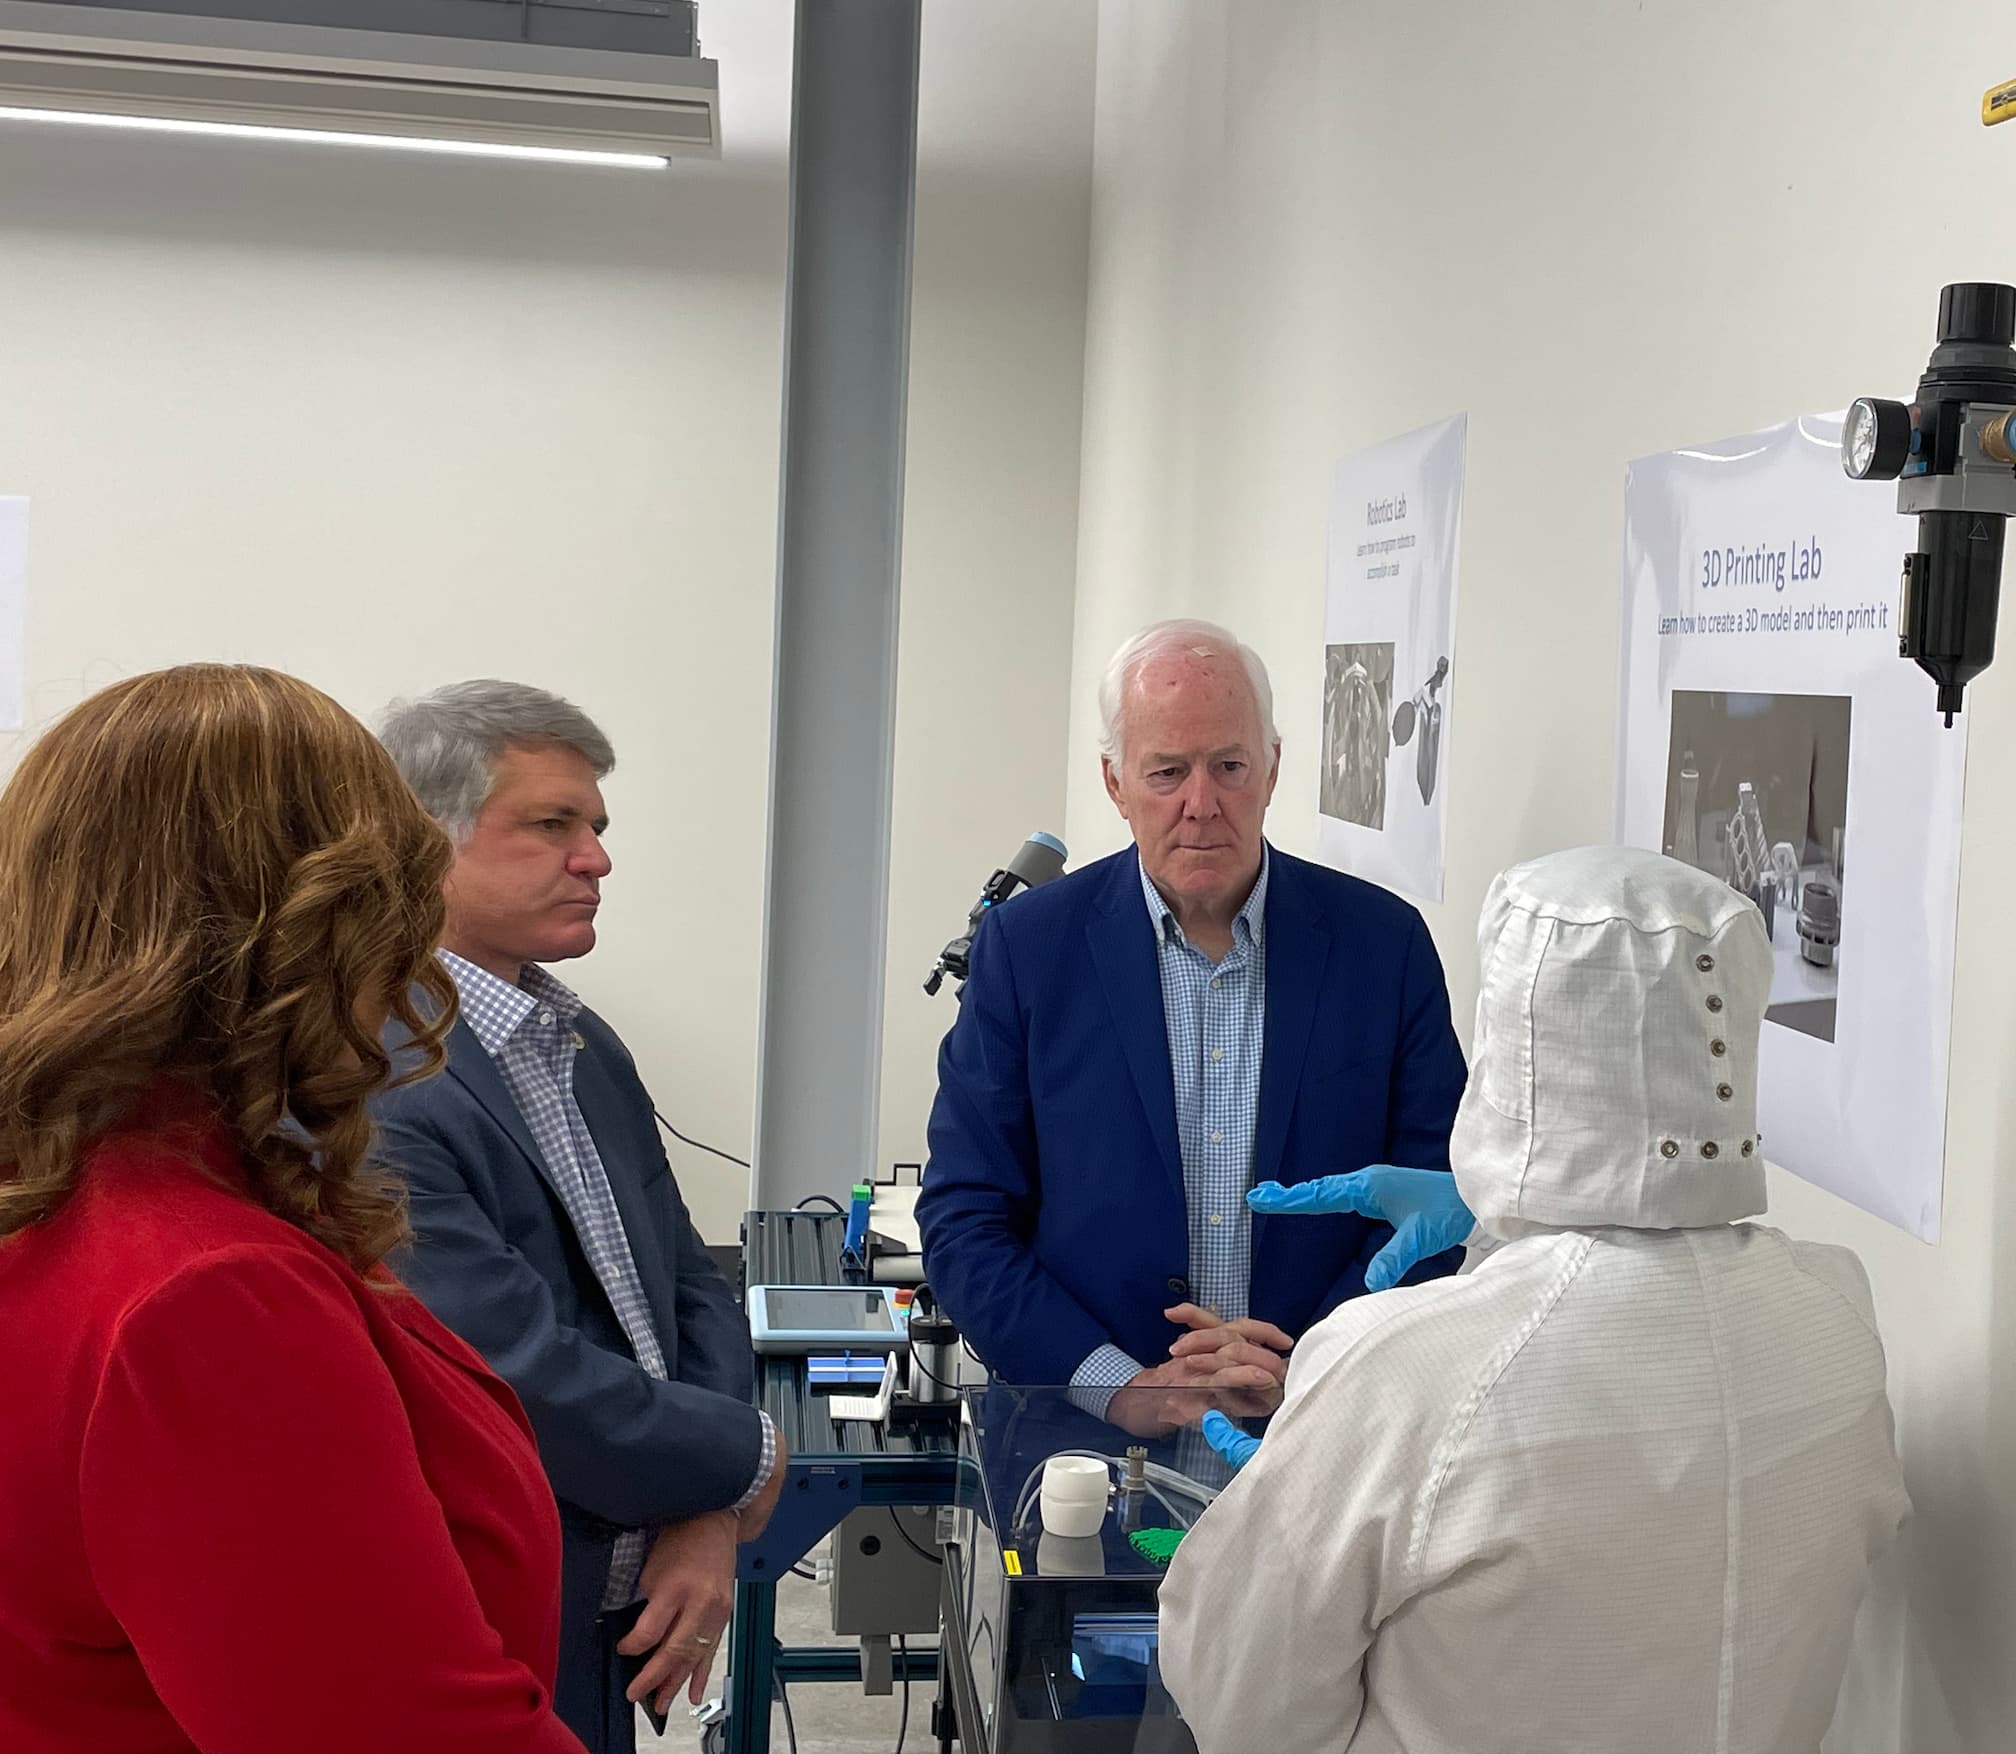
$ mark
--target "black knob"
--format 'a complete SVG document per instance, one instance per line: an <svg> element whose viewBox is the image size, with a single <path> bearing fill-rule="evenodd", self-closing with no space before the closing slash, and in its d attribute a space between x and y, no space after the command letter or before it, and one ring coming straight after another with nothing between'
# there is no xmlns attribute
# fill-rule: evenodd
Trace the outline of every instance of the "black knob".
<svg viewBox="0 0 2016 1754"><path fill-rule="evenodd" d="M1995 283L1957 283L1941 289L1938 324L1938 340L1971 342L2006 346L2016 341L2016 287Z"/></svg>

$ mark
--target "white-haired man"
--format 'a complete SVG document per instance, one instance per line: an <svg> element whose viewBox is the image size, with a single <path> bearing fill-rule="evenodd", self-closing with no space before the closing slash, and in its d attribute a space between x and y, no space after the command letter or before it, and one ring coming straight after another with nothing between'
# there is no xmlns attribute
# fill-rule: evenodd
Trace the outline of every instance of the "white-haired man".
<svg viewBox="0 0 2016 1754"><path fill-rule="evenodd" d="M1383 1163L1446 1171L1449 1131L1465 1079L1438 957L1416 911L1384 890L1269 849L1262 831L1281 750L1265 665L1222 627L1179 620L1148 627L1117 651L1101 685L1104 781L1135 845L992 912L975 938L961 1012L943 1047L919 1214L929 1278L951 1315L1001 1379L1072 1386L1090 1409L1139 1430L1193 1418L1192 1391L1213 1385L1267 1391L1285 1375L1284 1353L1310 1324L1393 1271L1389 1226L1348 1212L1285 1221L1250 1212L1245 1197L1257 1180L1290 1184ZM1428 1275L1455 1265L1447 1255L1422 1266Z"/></svg>
<svg viewBox="0 0 2016 1754"><path fill-rule="evenodd" d="M736 1544L761 1530L782 1485L781 1446L769 1420L750 1405L753 1367L746 1328L730 1288L695 1234L657 1133L652 1102L617 1035L544 967L591 951L602 882L610 872L601 781L615 765L608 738L571 702L517 683L476 679L391 708L381 736L418 797L456 840L442 956L462 1001L443 1078L383 1095L376 1107L388 1154L410 1185L415 1240L399 1271L439 1317L482 1353L525 1403L562 1513L563 1595L556 1709L593 1754L633 1754L636 1699L653 1696L661 1713L683 1682L697 1701L731 1609Z"/></svg>

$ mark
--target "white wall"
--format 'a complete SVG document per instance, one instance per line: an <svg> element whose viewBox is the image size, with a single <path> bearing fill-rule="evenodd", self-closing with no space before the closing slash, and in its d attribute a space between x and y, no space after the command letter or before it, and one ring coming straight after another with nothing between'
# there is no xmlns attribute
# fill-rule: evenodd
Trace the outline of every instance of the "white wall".
<svg viewBox="0 0 2016 1754"><path fill-rule="evenodd" d="M1972 0L1917 17L1868 0L1531 5L1105 0L1100 9L1092 262L1068 834L1080 858L1121 842L1096 778L1093 691L1107 652L1141 620L1168 613L1212 613L1240 628L1273 661L1287 752L1271 830L1288 851L1310 845L1328 473L1340 453L1465 408L1471 415L1446 904L1429 912L1462 1018L1475 1002L1472 923L1490 874L1510 861L1611 834L1622 466L1629 458L1914 385L1929 347L1939 285L1963 278L2016 279L2016 139L1980 129L1978 94L2011 66L2006 8ZM2016 1045L2002 894L2016 848L2016 804L2000 770L2016 732L2016 654L1970 691L1974 782L1967 814L1944 1245L1925 1248L1784 1176L1773 1183L1778 1222L1861 1251L1876 1283L1917 1519L1901 1563L1883 1580L1836 1745L1863 1754L1970 1754L2011 1745L2016 1701L2016 1087L2004 1074Z"/></svg>
<svg viewBox="0 0 2016 1754"><path fill-rule="evenodd" d="M285 666L369 715L393 695L476 673L512 676L564 691L601 718L619 748L602 948L567 972L630 1041L662 1107L687 1132L747 1156L753 1110L777 480L791 7L782 0L725 0L704 10L706 49L721 61L726 153L661 177L0 128L0 492L33 496L30 726L117 676L179 660L226 657ZM1013 8L926 8L885 1133L890 1156L917 1156L948 999L931 1008L915 985L1005 850L1060 809L1086 260L1092 18L1067 0ZM709 1238L731 1242L747 1191L742 1171L676 1150L682 1182Z"/></svg>

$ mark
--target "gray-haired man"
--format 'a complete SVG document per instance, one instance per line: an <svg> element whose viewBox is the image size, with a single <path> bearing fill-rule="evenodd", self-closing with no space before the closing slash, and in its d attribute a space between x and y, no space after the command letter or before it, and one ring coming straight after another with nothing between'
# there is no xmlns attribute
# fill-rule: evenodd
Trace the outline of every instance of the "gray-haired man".
<svg viewBox="0 0 2016 1754"><path fill-rule="evenodd" d="M381 736L416 793L457 842L442 955L462 1000L443 1079L383 1095L377 1111L389 1158L409 1179L415 1240L400 1271L440 1318L479 1349L524 1401L562 1510L563 1596L556 1708L594 1754L635 1749L632 1701L654 1695L662 1712L686 1681L697 1704L731 1608L736 1543L760 1531L783 1483L782 1446L768 1419L749 1406L752 1372L747 1330L729 1287L696 1236L656 1132L652 1102L618 1037L542 965L586 954L595 944L607 817L599 783L615 765L610 743L588 717L560 697L518 684L484 679L457 684L389 709Z"/></svg>

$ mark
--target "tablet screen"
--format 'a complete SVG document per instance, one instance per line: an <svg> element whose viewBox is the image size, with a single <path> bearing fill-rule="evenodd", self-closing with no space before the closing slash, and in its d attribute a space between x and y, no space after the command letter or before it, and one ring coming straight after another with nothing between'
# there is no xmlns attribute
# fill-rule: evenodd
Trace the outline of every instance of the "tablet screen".
<svg viewBox="0 0 2016 1754"><path fill-rule="evenodd" d="M887 1302L882 1292L844 1288L769 1288L764 1293L768 1327L773 1332L809 1331L814 1332L853 1331L884 1334L894 1331Z"/></svg>

